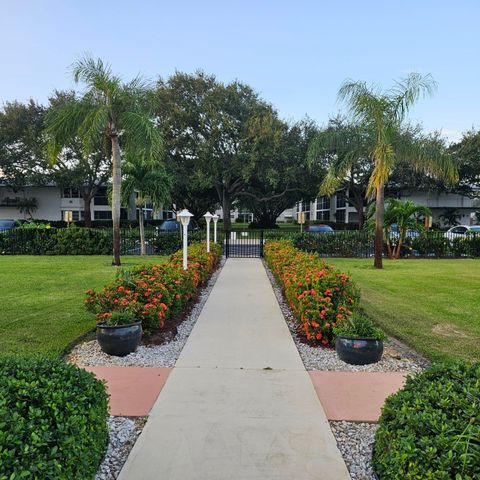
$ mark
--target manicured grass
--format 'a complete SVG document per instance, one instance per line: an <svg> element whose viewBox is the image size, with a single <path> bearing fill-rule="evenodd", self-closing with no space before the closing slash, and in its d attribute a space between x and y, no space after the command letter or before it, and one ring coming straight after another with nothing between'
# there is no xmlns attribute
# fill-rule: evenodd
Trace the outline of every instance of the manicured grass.
<svg viewBox="0 0 480 480"><path fill-rule="evenodd" d="M39 353L54 356L60 355L79 337L93 329L95 325L94 316L86 312L84 306L85 291L90 288L99 288L115 278L116 268L111 266L111 257L103 256L5 256L0 258L0 355L20 354L27 355ZM138 256L122 257L122 268L128 268L137 265L163 262L166 257L150 256L142 258Z"/></svg>
<svg viewBox="0 0 480 480"><path fill-rule="evenodd" d="M384 261L384 270L375 270L372 266L373 260L359 259L332 259L327 261L347 273L350 273L361 290L362 304L366 312L388 333L403 341L432 360L442 360L463 359L480 362L480 260L469 259L435 260L410 260Z"/></svg>

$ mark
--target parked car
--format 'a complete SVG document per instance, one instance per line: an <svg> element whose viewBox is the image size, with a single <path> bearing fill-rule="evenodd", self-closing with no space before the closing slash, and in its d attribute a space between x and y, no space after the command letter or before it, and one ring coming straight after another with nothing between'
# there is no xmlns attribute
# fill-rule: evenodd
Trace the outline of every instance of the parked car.
<svg viewBox="0 0 480 480"><path fill-rule="evenodd" d="M0 219L0 232L11 230L12 230L21 226L20 222L18 220L12 219Z"/></svg>
<svg viewBox="0 0 480 480"><path fill-rule="evenodd" d="M471 233L480 234L480 225L459 225L452 227L446 232L445 232L444 236L450 239L459 238Z"/></svg>
<svg viewBox="0 0 480 480"><path fill-rule="evenodd" d="M334 233L334 229L328 225L320 224L312 225L310 225L305 228L305 231L309 233Z"/></svg>
<svg viewBox="0 0 480 480"><path fill-rule="evenodd" d="M168 219L163 222L159 227L156 227L156 233L169 232L180 231L182 225L175 219ZM196 221L191 219L188 226L188 231L198 231L199 227Z"/></svg>
<svg viewBox="0 0 480 480"><path fill-rule="evenodd" d="M394 239L399 237L399 233L398 226L397 224L392 224L390 227L390 238ZM420 232L418 230L408 229L406 233L406 238L408 239L415 238L420 236Z"/></svg>

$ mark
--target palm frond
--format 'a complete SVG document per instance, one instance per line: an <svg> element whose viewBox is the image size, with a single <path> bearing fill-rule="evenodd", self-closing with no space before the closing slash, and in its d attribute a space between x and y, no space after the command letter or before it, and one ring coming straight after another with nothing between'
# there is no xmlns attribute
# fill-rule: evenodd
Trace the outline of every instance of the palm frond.
<svg viewBox="0 0 480 480"><path fill-rule="evenodd" d="M416 73L412 73L404 79L398 81L388 94L391 99L392 113L398 121L402 122L410 108L422 97L431 96L435 92L437 85L431 74L423 75Z"/></svg>
<svg viewBox="0 0 480 480"><path fill-rule="evenodd" d="M139 150L145 151L151 158L163 158L164 152L164 148L163 139L158 128L150 117L143 113L127 111L129 112L123 112L120 118L120 126L122 133L122 146L124 149L134 153Z"/></svg>
<svg viewBox="0 0 480 480"><path fill-rule="evenodd" d="M100 104L89 111L78 128L78 134L82 144L85 155L90 155L103 135L105 135L107 126L109 119L109 111L106 105Z"/></svg>

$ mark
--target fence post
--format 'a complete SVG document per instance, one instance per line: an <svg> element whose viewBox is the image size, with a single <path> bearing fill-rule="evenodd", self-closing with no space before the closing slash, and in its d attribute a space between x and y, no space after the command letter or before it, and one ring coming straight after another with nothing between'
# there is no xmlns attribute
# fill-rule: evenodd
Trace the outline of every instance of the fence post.
<svg viewBox="0 0 480 480"><path fill-rule="evenodd" d="M263 258L264 256L264 230L261 230L260 233L260 258Z"/></svg>
<svg viewBox="0 0 480 480"><path fill-rule="evenodd" d="M229 245L230 239L230 230L225 230L227 231L224 231L225 252L225 257L228 258L229 256L229 249L230 243Z"/></svg>

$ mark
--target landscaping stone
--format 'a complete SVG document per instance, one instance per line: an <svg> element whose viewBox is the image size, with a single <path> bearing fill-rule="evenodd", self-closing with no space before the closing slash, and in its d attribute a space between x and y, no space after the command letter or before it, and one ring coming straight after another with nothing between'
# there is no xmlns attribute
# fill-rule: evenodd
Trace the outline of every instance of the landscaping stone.
<svg viewBox="0 0 480 480"><path fill-rule="evenodd" d="M384 342L385 346L383 357L379 362L373 364L363 365L351 365L346 363L339 359L334 349L309 345L297 334L297 323L292 312L284 298L281 290L268 266L264 263L267 274L271 282L276 297L306 369L311 370L347 371L356 372L392 372L419 373L429 365L428 361L424 359L418 354L396 340L390 339Z"/></svg>
<svg viewBox="0 0 480 480"><path fill-rule="evenodd" d="M378 427L376 423L358 423L343 421L331 421L330 426L337 442L337 445L341 452L350 474L352 480L377 480L371 465L372 452L375 432Z"/></svg>
<svg viewBox="0 0 480 480"><path fill-rule="evenodd" d="M115 480L118 476L132 448L141 432L146 421L146 417L140 417L134 418L110 416L108 420L109 440L107 451L94 480Z"/></svg>
<svg viewBox="0 0 480 480"><path fill-rule="evenodd" d="M185 320L178 325L177 332L172 341L164 343L160 345L147 345L141 344L135 352L123 357L116 357L105 354L100 348L97 341L95 340L77 345L67 357L67 360L80 366L129 366L152 367L173 367L175 364L202 310L219 275L224 263L222 259L217 270L212 274L205 287L202 289L196 302Z"/></svg>

